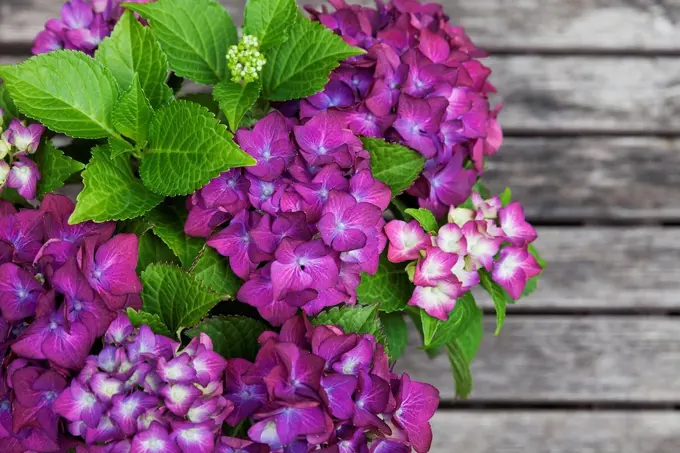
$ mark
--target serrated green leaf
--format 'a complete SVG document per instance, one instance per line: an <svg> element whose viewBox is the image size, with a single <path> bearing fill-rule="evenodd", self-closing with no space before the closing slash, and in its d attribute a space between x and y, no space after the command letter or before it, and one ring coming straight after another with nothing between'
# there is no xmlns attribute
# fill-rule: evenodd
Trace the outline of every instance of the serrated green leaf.
<svg viewBox="0 0 680 453"><path fill-rule="evenodd" d="M82 174L84 188L77 197L76 207L69 220L71 224L79 223L88 220L99 222L111 220L125 220L141 216L163 201L164 197L148 190L139 179L135 177L131 167L129 157L125 155L110 159L108 147L97 147L92 150L92 157Z"/></svg>
<svg viewBox="0 0 680 453"><path fill-rule="evenodd" d="M110 158L114 159L120 156L133 153L135 149L134 145L133 145L123 138L121 137L109 137L108 141L108 145L110 150Z"/></svg>
<svg viewBox="0 0 680 453"><path fill-rule="evenodd" d="M37 152L33 155L33 159L38 167L41 177L38 183L37 192L39 198L62 187L67 179L72 175L84 169L85 165L67 156L60 150L56 148L50 141L46 141L40 147Z"/></svg>
<svg viewBox="0 0 680 453"><path fill-rule="evenodd" d="M510 188L508 186L499 196L502 206L507 206L512 200L512 193Z"/></svg>
<svg viewBox="0 0 680 453"><path fill-rule="evenodd" d="M276 46L265 52L267 62L263 69L261 77L263 89L263 95L266 99L274 101L282 101L306 97L322 90L328 81L331 71L337 67L342 60L364 53L363 50L350 46L329 29L318 23L298 15L297 19L289 32L289 38L284 45Z"/></svg>
<svg viewBox="0 0 680 453"><path fill-rule="evenodd" d="M479 348L483 335L483 312L479 310L474 313L473 318L469 321L467 329L453 341L446 345L446 350L452 369L457 397L466 398L471 392L473 383L470 366Z"/></svg>
<svg viewBox="0 0 680 453"><path fill-rule="evenodd" d="M220 255L213 249L209 247L205 247L197 260L191 272L194 275L213 291L220 295L222 299L233 299L244 282L237 276L236 276L229 265L228 259Z"/></svg>
<svg viewBox="0 0 680 453"><path fill-rule="evenodd" d="M139 237L138 259L137 272L141 272L152 263L162 263L179 264L179 260L168 246L155 234L151 231L147 231Z"/></svg>
<svg viewBox="0 0 680 453"><path fill-rule="evenodd" d="M82 52L66 50L60 50L35 56L25 62L15 66L0 66L0 73L18 109L27 116L40 122L53 131L63 133L72 137L96 139L112 135L117 135L111 123L111 112L119 96L119 86L109 70Z"/></svg>
<svg viewBox="0 0 680 453"><path fill-rule="evenodd" d="M419 222L425 231L432 234L437 234L439 227L436 219L434 215L430 210L421 208L416 209L410 208L405 210L405 212Z"/></svg>
<svg viewBox="0 0 680 453"><path fill-rule="evenodd" d="M402 311L406 309L414 288L412 284L409 280L403 264L395 264L390 262L385 255L381 255L378 269L375 275L370 275L366 273L362 273L360 283L356 290L359 302L364 305L377 304L380 311L390 313L388 312Z"/></svg>
<svg viewBox="0 0 680 453"><path fill-rule="evenodd" d="M153 231L172 251L179 259L184 269L188 270L192 265L204 246L205 240L198 238L189 237L184 232L184 224L186 220L186 209L178 206L162 205L151 211L146 215L146 219L150 222Z"/></svg>
<svg viewBox="0 0 680 453"><path fill-rule="evenodd" d="M173 333L182 329L196 326L220 300L219 296L211 291L194 276L184 272L178 267L167 264L150 264L142 274L143 289L142 294L144 310L149 313L157 314Z"/></svg>
<svg viewBox="0 0 680 453"><path fill-rule="evenodd" d="M480 280L480 284L490 295L493 301L496 310L497 324L495 335L499 334L503 326L506 315L506 308L508 303L512 304L514 301L504 289L499 284L492 280L491 276L487 271L483 269L479 271Z"/></svg>
<svg viewBox="0 0 680 453"><path fill-rule="evenodd" d="M154 35L167 55L170 67L176 74L206 85L213 85L225 78L226 68L226 56L229 46L237 43L238 38L236 28L229 13L216 0L160 0L156 2L143 4L131 3L125 4L126 8L136 12L148 20Z"/></svg>
<svg viewBox="0 0 680 453"><path fill-rule="evenodd" d="M216 85L213 90L213 97L219 104L221 110L224 114L232 131L236 131L239 127L241 121L246 113L254 105L258 98L261 90L259 82L248 83L244 85L230 81L225 81Z"/></svg>
<svg viewBox="0 0 680 453"><path fill-rule="evenodd" d="M122 91L130 90L134 76L138 77L140 86L152 106L159 107L167 101L170 89L165 83L168 76L168 62L165 54L147 26L142 26L132 12L126 11L121 19L116 25L110 37L103 40L100 44L95 54L95 59L107 67L116 79Z"/></svg>
<svg viewBox="0 0 680 453"><path fill-rule="evenodd" d="M147 141L149 124L153 116L153 110L140 84L138 76L135 75L129 89L123 94L117 103L112 113L112 122L117 131L123 135L134 140L138 145Z"/></svg>
<svg viewBox="0 0 680 453"><path fill-rule="evenodd" d="M190 93L182 94L178 99L199 104L206 108L218 118L221 112L219 104L213 97L211 93L199 92L197 93Z"/></svg>
<svg viewBox="0 0 680 453"><path fill-rule="evenodd" d="M298 17L299 11L295 0L248 0L245 5L244 20L244 34L253 35L259 38L260 46L261 49L266 49L270 47L280 45L288 39L290 29Z"/></svg>
<svg viewBox="0 0 680 453"><path fill-rule="evenodd" d="M379 317L383 327L387 342L390 359L392 363L396 362L402 355L408 343L408 329L402 313L380 313Z"/></svg>
<svg viewBox="0 0 680 453"><path fill-rule="evenodd" d="M323 312L311 319L312 324L316 326L321 325L332 325L340 327L347 333L359 333L372 335L385 346L385 336L378 314L377 307L360 307L344 306Z"/></svg>
<svg viewBox="0 0 680 453"><path fill-rule="evenodd" d="M188 336L192 338L199 335L202 332L208 335L212 340L214 349L224 357L228 359L237 358L242 358L250 361L254 360L259 350L258 338L260 334L267 330L267 326L261 322L250 318L239 316L221 316L204 319L197 327L186 332Z"/></svg>
<svg viewBox="0 0 680 453"><path fill-rule="evenodd" d="M174 337L172 333L158 315L142 311L137 311L132 308L127 308L127 315L132 325L139 328L142 325L148 325L154 333L171 338Z"/></svg>
<svg viewBox="0 0 680 453"><path fill-rule="evenodd" d="M157 193L169 196L186 195L192 193L229 168L256 164L255 160L239 148L233 141L225 126L217 121L212 113L200 105L185 101L176 101L160 109L156 114L151 124L149 135L150 148L144 156L140 169L140 174L146 186Z"/></svg>
<svg viewBox="0 0 680 453"><path fill-rule="evenodd" d="M388 185L392 191L392 195L396 196L411 186L421 173L424 167L425 159L417 152L398 144L389 143L381 139L374 138L362 137L361 139L365 149L371 154L371 167L374 177Z"/></svg>
<svg viewBox="0 0 680 453"><path fill-rule="evenodd" d="M472 319L476 319L481 310L477 307L474 297L469 291L456 301L456 306L449 316L449 319L445 322L430 316L423 310L420 311L422 324L424 347L427 349L437 348L447 343L450 343L463 334L468 327Z"/></svg>

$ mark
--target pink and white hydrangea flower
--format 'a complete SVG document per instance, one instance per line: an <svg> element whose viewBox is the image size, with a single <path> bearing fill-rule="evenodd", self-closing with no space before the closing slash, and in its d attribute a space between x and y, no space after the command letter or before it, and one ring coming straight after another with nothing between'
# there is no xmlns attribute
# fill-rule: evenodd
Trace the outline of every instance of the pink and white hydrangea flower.
<svg viewBox="0 0 680 453"><path fill-rule="evenodd" d="M493 268L492 275L493 280L500 284L510 295L514 299L519 299L529 279L540 274L541 268L534 257L524 248L510 246L502 249L500 258Z"/></svg>
<svg viewBox="0 0 680 453"><path fill-rule="evenodd" d="M409 305L421 307L425 312L431 316L444 321L448 320L448 316L455 307L456 301L463 293L461 283L452 277L451 278L438 280L434 286L417 286L414 291L412 296L408 303Z"/></svg>
<svg viewBox="0 0 680 453"><path fill-rule="evenodd" d="M521 204L517 202L513 202L508 205L499 211L499 217L501 228L507 240L514 245L521 247L533 242L537 238L537 234L533 226L526 221L524 210Z"/></svg>

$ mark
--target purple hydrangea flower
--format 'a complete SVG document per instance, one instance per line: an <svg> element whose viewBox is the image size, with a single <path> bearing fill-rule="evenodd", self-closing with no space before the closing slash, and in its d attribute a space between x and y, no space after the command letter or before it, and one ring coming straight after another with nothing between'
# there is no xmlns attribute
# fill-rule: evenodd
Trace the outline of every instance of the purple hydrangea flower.
<svg viewBox="0 0 680 453"><path fill-rule="evenodd" d="M82 437L87 444L106 443L115 448L131 448L123 451L144 452L170 451L181 453L212 453L216 447L216 439L223 422L234 411L234 403L221 394L227 361L212 350L212 341L204 334L196 337L183 349L169 338L154 334L147 325L134 330L125 314L120 313L104 335L105 345L99 355L87 357L87 364L66 390L59 394L54 403L54 411L71 423L69 429L72 435Z"/></svg>
<svg viewBox="0 0 680 453"><path fill-rule="evenodd" d="M485 56L470 40L462 28L451 25L441 6L437 4L422 5L416 0L403 0L377 4L375 8L348 4L341 0L332 2L337 11L307 9L315 19L338 34L347 42L366 50L366 54L346 60L331 75L330 80L323 91L298 102L284 104L280 110L286 114L314 124L333 118L356 134L382 138L411 147L428 159L426 171L409 192L419 198L421 206L432 210L439 216L444 216L449 205L462 203L469 196L476 177L483 169L483 158L497 152L502 142L502 133L496 119L498 111L490 108L489 95L496 89L487 81L491 71L477 60ZM329 141L328 146L310 142L327 153L334 144ZM474 170L467 170L466 161L472 161ZM328 133L328 141L338 133Z"/></svg>
<svg viewBox="0 0 680 453"><path fill-rule="evenodd" d="M258 161L257 166L226 172L192 195L187 202L189 213L184 232L192 236L208 237L207 244L229 259L234 273L246 281L236 296L239 300L255 307L264 318L274 325L281 325L301 308L306 314L316 314L324 308L342 303L356 304L356 290L361 272L376 273L380 254L386 244L382 214L391 200L391 192L388 186L373 178L368 165L369 157L360 140L332 114L324 111L304 124L299 124L274 111L255 124L252 130L242 129L235 134L239 144ZM341 105L347 94L338 92L315 100L316 105Z"/></svg>
<svg viewBox="0 0 680 453"><path fill-rule="evenodd" d="M430 385L411 381L407 375L399 376L390 371L384 348L370 335L345 334L342 330L331 326L312 327L305 317L293 317L284 324L280 333L266 332L260 337L261 349L253 365L242 359L227 368L226 398L234 403L234 411L228 420L231 425L250 418L254 423L247 433L251 441L268 445L272 452L309 451L314 450L352 452L408 452L413 448L419 453L428 452L431 440L431 430L428 422L438 405L438 391ZM248 442L223 439L221 443L234 451L235 445L252 447L247 451L260 452L261 446L255 447Z"/></svg>
<svg viewBox="0 0 680 453"><path fill-rule="evenodd" d="M28 200L36 199L37 192L37 184L41 177L38 167L28 156L38 149L42 135L45 129L42 125L36 123L28 125L14 118L7 129L0 136L0 193L4 187L16 189L20 196ZM2 129L2 109L0 109L0 133ZM5 160L9 158L9 163Z"/></svg>

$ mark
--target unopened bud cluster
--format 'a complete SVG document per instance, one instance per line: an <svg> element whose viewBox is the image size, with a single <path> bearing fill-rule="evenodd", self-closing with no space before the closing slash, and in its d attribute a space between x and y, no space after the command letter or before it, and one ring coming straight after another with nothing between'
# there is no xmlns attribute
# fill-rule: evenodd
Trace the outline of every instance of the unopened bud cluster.
<svg viewBox="0 0 680 453"><path fill-rule="evenodd" d="M259 41L256 36L248 35L244 35L239 43L230 47L227 53L227 64L232 76L232 81L236 83L244 82L249 83L258 80L260 73L266 62L265 58L259 50Z"/></svg>

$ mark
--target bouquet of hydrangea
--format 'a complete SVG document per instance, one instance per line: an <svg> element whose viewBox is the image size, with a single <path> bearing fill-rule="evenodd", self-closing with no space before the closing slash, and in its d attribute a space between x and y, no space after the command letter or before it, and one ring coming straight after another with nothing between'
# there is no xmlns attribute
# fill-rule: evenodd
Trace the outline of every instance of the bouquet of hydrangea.
<svg viewBox="0 0 680 453"><path fill-rule="evenodd" d="M452 25L440 5L399 0L367 7L331 0L332 8L302 12L293 0L247 0L242 31L216 0L69 0L34 41L34 57L18 65L0 67L0 439L7 452L172 453L387 453L428 452L433 438L429 422L439 403L439 390L396 371L411 329L420 333L420 348L429 355L448 354L459 398L472 392L471 362L482 338L482 311L475 302L476 287L489 293L496 309L498 334L508 305L533 291L544 264L532 244L537 235L509 190L493 196L483 184L485 160L500 150L502 133L488 96L495 91L479 51L461 28Z"/></svg>

